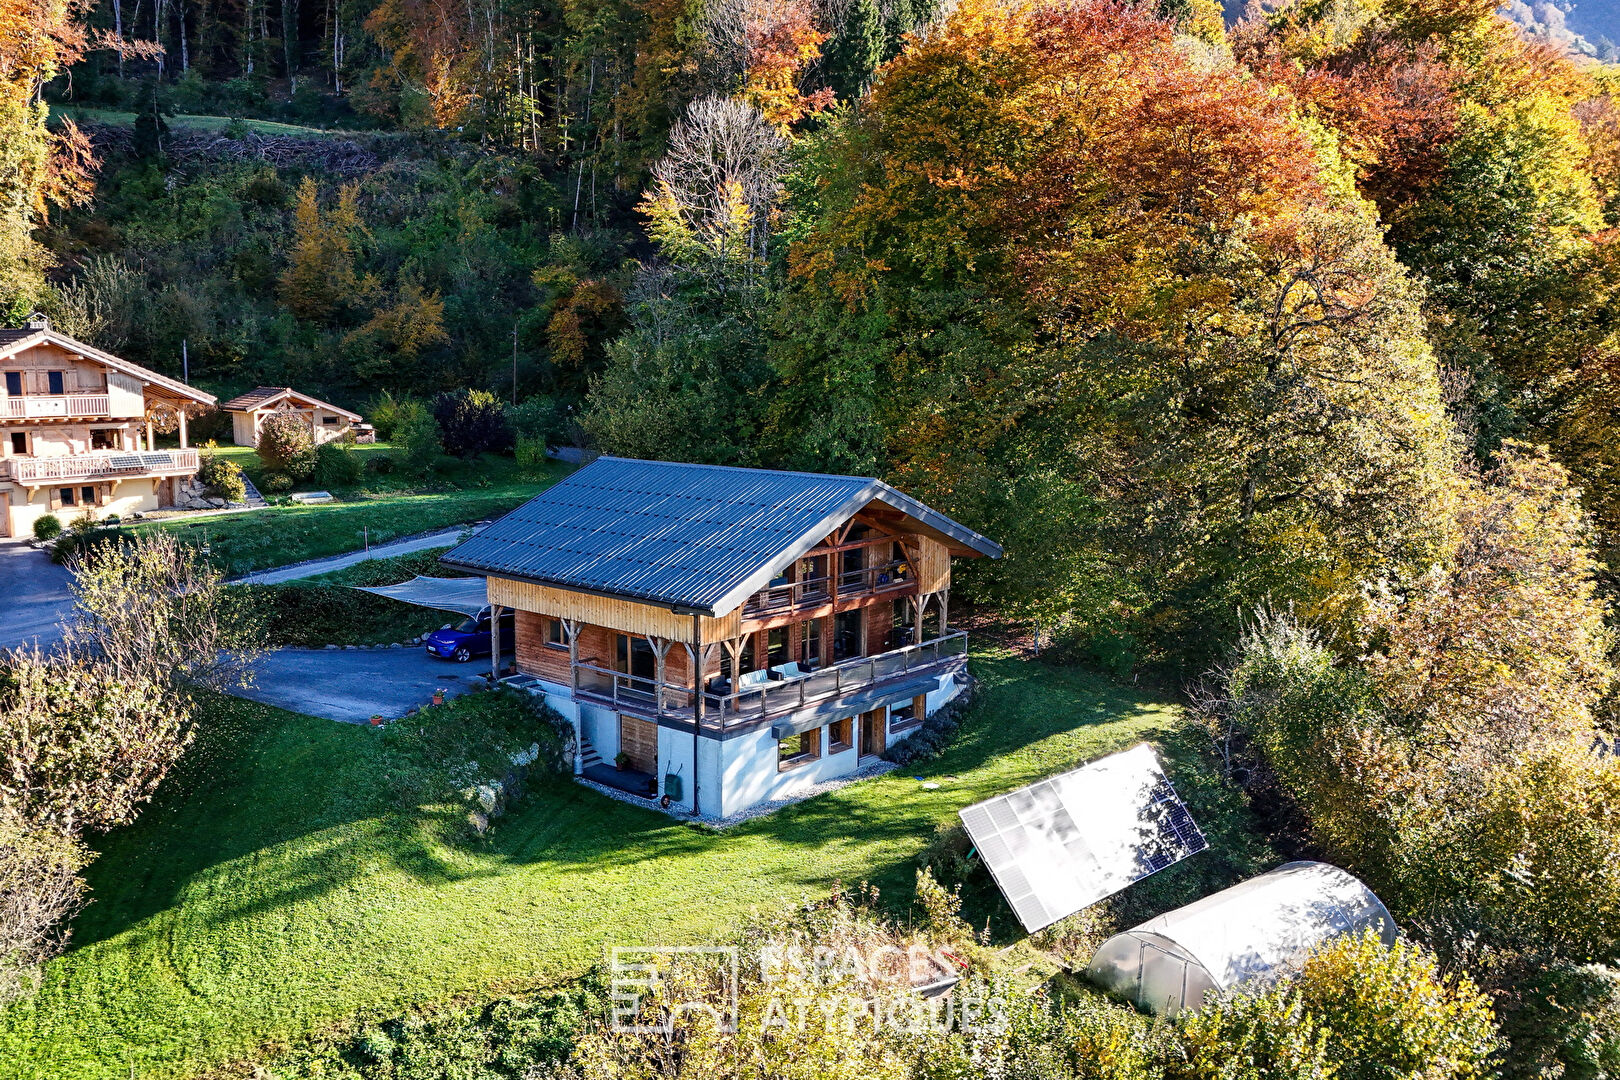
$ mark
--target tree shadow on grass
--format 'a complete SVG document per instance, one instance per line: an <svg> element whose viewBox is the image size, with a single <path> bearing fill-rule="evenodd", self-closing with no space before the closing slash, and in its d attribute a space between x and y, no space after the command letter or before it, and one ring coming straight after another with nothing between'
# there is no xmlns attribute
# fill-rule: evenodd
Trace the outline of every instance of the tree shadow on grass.
<svg viewBox="0 0 1620 1080"><path fill-rule="evenodd" d="M215 921L249 920L348 888L358 878L386 867L430 888L547 868L558 884L585 890L668 874L691 875L716 897L725 897L728 875L770 874L773 885L815 893L829 886L829 864L876 883L897 910L909 902L916 857L960 808L1159 733L1176 715L1145 698L1082 672L1002 657L977 660L985 686L953 746L934 760L814 798L720 833L692 828L650 809L629 806L562 779L539 782L486 842L460 839L459 811L394 811L378 789L376 748L369 732L231 699L208 703L209 717L198 746L137 824L108 837L88 876L96 900L74 927L76 948L141 929L143 922L177 905L192 887L209 890L208 917ZM926 791L911 776L935 778L940 789ZM628 897L602 896L610 906Z"/></svg>

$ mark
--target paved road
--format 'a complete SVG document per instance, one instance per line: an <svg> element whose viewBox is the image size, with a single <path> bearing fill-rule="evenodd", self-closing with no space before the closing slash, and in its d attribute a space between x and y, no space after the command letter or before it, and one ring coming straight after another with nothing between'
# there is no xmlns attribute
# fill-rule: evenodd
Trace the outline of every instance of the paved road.
<svg viewBox="0 0 1620 1080"><path fill-rule="evenodd" d="M65 568L51 563L46 554L14 541L0 541L0 650L36 643L46 649L61 640L61 623L74 606L67 588L72 577Z"/></svg>
<svg viewBox="0 0 1620 1080"><path fill-rule="evenodd" d="M295 712L346 722L365 723L376 713L392 719L430 701L435 688L443 688L449 697L487 686L486 680L478 677L489 672L488 657L461 664L429 657L421 647L371 650L281 649L270 652L255 668L255 686L238 695Z"/></svg>
<svg viewBox="0 0 1620 1080"><path fill-rule="evenodd" d="M234 580L233 584L277 584L310 577L349 567L369 559L397 556L451 545L457 542L464 531L461 526L432 533L374 546L368 551L361 551L253 573Z"/></svg>

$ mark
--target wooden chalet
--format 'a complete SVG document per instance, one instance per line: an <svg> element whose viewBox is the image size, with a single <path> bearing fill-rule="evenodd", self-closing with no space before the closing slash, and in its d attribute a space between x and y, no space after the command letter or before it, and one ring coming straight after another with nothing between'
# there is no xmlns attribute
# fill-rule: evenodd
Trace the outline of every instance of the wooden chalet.
<svg viewBox="0 0 1620 1080"><path fill-rule="evenodd" d="M876 479L605 458L583 468L448 553L446 563L485 576L491 607L514 610L517 681L545 697L577 726L576 771L609 784L686 807L720 818L857 770L962 692L966 684L966 638L948 624L952 558L1000 557L1000 546Z"/></svg>

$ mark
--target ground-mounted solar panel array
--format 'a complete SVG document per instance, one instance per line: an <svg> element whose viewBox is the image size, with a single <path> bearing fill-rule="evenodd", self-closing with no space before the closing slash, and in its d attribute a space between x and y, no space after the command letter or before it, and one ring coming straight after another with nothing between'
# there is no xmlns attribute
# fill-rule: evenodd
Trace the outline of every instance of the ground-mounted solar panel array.
<svg viewBox="0 0 1620 1080"><path fill-rule="evenodd" d="M1024 928L1032 933L1208 847L1205 837L1180 800L1149 745L1143 744L962 810L959 814L974 844Z"/></svg>

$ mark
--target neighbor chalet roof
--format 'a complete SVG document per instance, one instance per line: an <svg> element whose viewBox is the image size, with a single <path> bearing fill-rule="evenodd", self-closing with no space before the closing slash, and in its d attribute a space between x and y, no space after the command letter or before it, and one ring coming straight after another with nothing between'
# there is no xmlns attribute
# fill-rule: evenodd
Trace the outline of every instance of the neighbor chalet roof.
<svg viewBox="0 0 1620 1080"><path fill-rule="evenodd" d="M0 329L0 360L40 344L53 344L65 350L199 403L213 405L218 400L213 396L181 382L91 346L44 326L15 329Z"/></svg>
<svg viewBox="0 0 1620 1080"><path fill-rule="evenodd" d="M361 422L362 417L358 414L312 397L289 387L266 387L262 386L229 400L220 407L226 411L252 411L273 406L286 398L293 398L307 406L336 413L353 422Z"/></svg>
<svg viewBox="0 0 1620 1080"><path fill-rule="evenodd" d="M761 470L602 457L555 485L449 552L443 561L468 571L696 611L716 617L731 611L860 510L874 501L907 516L903 528L934 537L956 554L1000 557L1001 547L876 478Z"/></svg>

